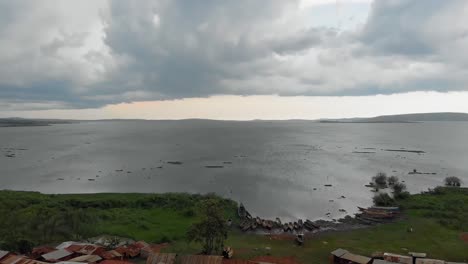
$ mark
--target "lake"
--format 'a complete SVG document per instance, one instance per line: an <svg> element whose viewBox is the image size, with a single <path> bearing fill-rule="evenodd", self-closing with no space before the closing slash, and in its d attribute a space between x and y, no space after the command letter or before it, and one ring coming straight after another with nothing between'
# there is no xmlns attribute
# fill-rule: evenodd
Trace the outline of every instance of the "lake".
<svg viewBox="0 0 468 264"><path fill-rule="evenodd" d="M247 122L192 120L178 121L110 121L86 122L38 127L0 127L0 189L29 190L50 193L141 192L167 192L214 193L242 202L252 214L271 219L279 217L285 220L294 220L298 218L321 219L337 218L346 215L339 209L345 209L349 215L357 210L356 206L370 206L373 194L365 185L379 170L397 176L406 183L411 192L419 192L442 184L445 176L457 176L468 184L468 123L460 122L329 124L306 121L255 121ZM385 151L389 149L398 150L420 150L426 153ZM420 172L437 174L407 174L414 169Z"/></svg>

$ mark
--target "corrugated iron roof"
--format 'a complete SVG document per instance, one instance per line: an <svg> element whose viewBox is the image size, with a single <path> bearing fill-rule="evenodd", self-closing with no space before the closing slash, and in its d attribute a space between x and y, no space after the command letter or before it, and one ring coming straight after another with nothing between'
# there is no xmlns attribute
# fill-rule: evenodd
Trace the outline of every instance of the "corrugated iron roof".
<svg viewBox="0 0 468 264"><path fill-rule="evenodd" d="M126 261L118 260L105 260L99 263L102 264L132 264L134 263Z"/></svg>
<svg viewBox="0 0 468 264"><path fill-rule="evenodd" d="M331 252L331 254L337 257L340 257L345 254L349 252L348 251L340 248L338 249L337 249Z"/></svg>
<svg viewBox="0 0 468 264"><path fill-rule="evenodd" d="M53 260L59 260L69 256L73 254L73 253L65 249L58 249L58 250L42 255L43 258L48 261Z"/></svg>
<svg viewBox="0 0 468 264"><path fill-rule="evenodd" d="M264 256L257 256L250 261L252 261L259 264L262 263L266 263L285 264L300 264L300 262L294 257L284 257Z"/></svg>
<svg viewBox="0 0 468 264"><path fill-rule="evenodd" d="M83 255L69 260L69 261L74 262L83 262L87 263L100 261L102 258L100 256L96 255Z"/></svg>
<svg viewBox="0 0 468 264"><path fill-rule="evenodd" d="M48 263L35 260L24 257L25 256L10 255L2 260L0 263L3 264L48 264Z"/></svg>
<svg viewBox="0 0 468 264"><path fill-rule="evenodd" d="M138 241L133 244L134 245L139 248L141 249L147 247L148 247L151 245L144 241Z"/></svg>
<svg viewBox="0 0 468 264"><path fill-rule="evenodd" d="M124 257L118 252L114 250L109 250L111 251L105 251L99 254L101 257L108 260L116 258L120 258Z"/></svg>
<svg viewBox="0 0 468 264"><path fill-rule="evenodd" d="M374 259L373 262L373 264L394 264L394 262L390 262L385 260L378 259Z"/></svg>
<svg viewBox="0 0 468 264"><path fill-rule="evenodd" d="M72 252L77 252L82 249L84 245L78 244L73 244L65 248L68 250Z"/></svg>
<svg viewBox="0 0 468 264"><path fill-rule="evenodd" d="M146 261L146 264L171 264L175 263L176 255L177 254L171 253L153 253L149 255Z"/></svg>
<svg viewBox="0 0 468 264"><path fill-rule="evenodd" d="M344 259L349 260L356 263L365 264L369 263L372 259L368 257L363 256L354 254L348 252L341 256L340 258Z"/></svg>
<svg viewBox="0 0 468 264"><path fill-rule="evenodd" d="M65 241L67 242L63 242L54 248L59 249L64 249L72 245L77 244L83 244L78 242L72 241Z"/></svg>
<svg viewBox="0 0 468 264"><path fill-rule="evenodd" d="M83 245L81 249L76 252L87 255L95 254L98 251L104 251L104 249L100 246L99 246L92 244L85 244L87 245Z"/></svg>
<svg viewBox="0 0 468 264"><path fill-rule="evenodd" d="M134 257L139 255L140 253L140 249L137 247L133 245L128 245L130 246L122 246L115 249L118 252L124 256Z"/></svg>
<svg viewBox="0 0 468 264"><path fill-rule="evenodd" d="M25 257L20 256L12 255L10 256L9 256L3 259L0 263L3 264L14 264L21 260L21 259Z"/></svg>
<svg viewBox="0 0 468 264"><path fill-rule="evenodd" d="M222 261L223 257L221 256L198 255L197 255L189 255L185 256L182 256L178 258L178 262L181 264L222 264Z"/></svg>
<svg viewBox="0 0 468 264"><path fill-rule="evenodd" d="M412 264L413 262L413 261L412 257L408 256L406 256L390 253L384 253L384 260L392 262L400 263L405 264Z"/></svg>
<svg viewBox="0 0 468 264"><path fill-rule="evenodd" d="M441 260L433 259L429 259L420 258L416 259L416 264L445 264L445 261Z"/></svg>
<svg viewBox="0 0 468 264"><path fill-rule="evenodd" d="M0 250L0 259L1 259L8 255L10 252L6 251L4 251Z"/></svg>

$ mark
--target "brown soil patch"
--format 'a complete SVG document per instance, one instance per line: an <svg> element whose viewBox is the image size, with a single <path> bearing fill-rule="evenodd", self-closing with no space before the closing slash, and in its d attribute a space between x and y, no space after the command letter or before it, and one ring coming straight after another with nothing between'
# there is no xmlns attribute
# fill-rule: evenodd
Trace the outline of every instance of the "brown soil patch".
<svg viewBox="0 0 468 264"><path fill-rule="evenodd" d="M260 256L252 259L251 261L256 262L263 262L281 264L302 264L294 257L282 257L264 256Z"/></svg>
<svg viewBox="0 0 468 264"><path fill-rule="evenodd" d="M461 233L460 235L460 239L466 243L468 243L468 232L464 232L466 233Z"/></svg>

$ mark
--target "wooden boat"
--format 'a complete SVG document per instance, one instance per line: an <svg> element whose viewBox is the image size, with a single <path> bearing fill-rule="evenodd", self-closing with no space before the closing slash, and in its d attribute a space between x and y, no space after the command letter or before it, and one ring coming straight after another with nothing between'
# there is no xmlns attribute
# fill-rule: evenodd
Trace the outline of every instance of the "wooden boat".
<svg viewBox="0 0 468 264"><path fill-rule="evenodd" d="M303 234L299 234L297 235L295 240L298 245L303 245L304 243L304 236Z"/></svg>
<svg viewBox="0 0 468 264"><path fill-rule="evenodd" d="M255 221L251 223L251 229L254 230L257 228L257 224Z"/></svg>
<svg viewBox="0 0 468 264"><path fill-rule="evenodd" d="M277 217L276 220L277 225L281 226L282 224L281 220L279 220L281 219Z"/></svg>
<svg viewBox="0 0 468 264"><path fill-rule="evenodd" d="M282 227L283 227L284 232L287 232L289 230L289 226L286 222Z"/></svg>
<svg viewBox="0 0 468 264"><path fill-rule="evenodd" d="M238 216L242 219L246 218L247 214L247 212L243 204L241 202L238 208Z"/></svg>
<svg viewBox="0 0 468 264"><path fill-rule="evenodd" d="M294 229L297 230L299 229L299 226L297 222L294 222L293 225Z"/></svg>
<svg viewBox="0 0 468 264"><path fill-rule="evenodd" d="M248 231L251 227L251 223L249 222L245 222L243 226L242 227L243 232L244 231Z"/></svg>
<svg viewBox="0 0 468 264"><path fill-rule="evenodd" d="M299 228L303 228L303 222L301 218L300 220L299 218L298 223Z"/></svg>
<svg viewBox="0 0 468 264"><path fill-rule="evenodd" d="M264 221L266 222L266 228L270 230L273 228L273 221L269 220Z"/></svg>
<svg viewBox="0 0 468 264"><path fill-rule="evenodd" d="M311 221L307 219L305 223L310 226L317 229L321 227L315 224Z"/></svg>
<svg viewBox="0 0 468 264"><path fill-rule="evenodd" d="M256 216L255 221L258 226L261 226L262 225L262 221L258 216L257 218Z"/></svg>
<svg viewBox="0 0 468 264"><path fill-rule="evenodd" d="M293 223L291 222L289 222L288 225L290 230L293 231L294 229Z"/></svg>

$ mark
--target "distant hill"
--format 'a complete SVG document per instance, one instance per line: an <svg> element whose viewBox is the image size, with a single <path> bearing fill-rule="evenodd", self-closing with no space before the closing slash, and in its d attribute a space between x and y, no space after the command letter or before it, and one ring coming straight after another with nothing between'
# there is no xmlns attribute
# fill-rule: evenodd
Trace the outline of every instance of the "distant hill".
<svg viewBox="0 0 468 264"><path fill-rule="evenodd" d="M401 123L424 122L444 121L457 122L468 122L468 114L464 113L439 112L441 113L420 113L410 114L392 115L388 115L380 116L369 118L360 118L338 119L325 119L319 121L325 123Z"/></svg>
<svg viewBox="0 0 468 264"><path fill-rule="evenodd" d="M33 119L13 118L0 118L0 127L14 127L35 126L48 126L54 124L66 124L71 123L76 121L67 120L49 119Z"/></svg>

